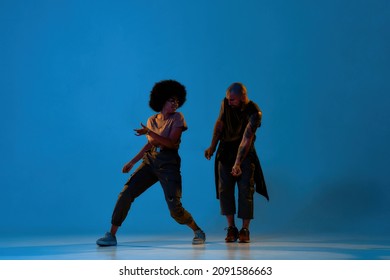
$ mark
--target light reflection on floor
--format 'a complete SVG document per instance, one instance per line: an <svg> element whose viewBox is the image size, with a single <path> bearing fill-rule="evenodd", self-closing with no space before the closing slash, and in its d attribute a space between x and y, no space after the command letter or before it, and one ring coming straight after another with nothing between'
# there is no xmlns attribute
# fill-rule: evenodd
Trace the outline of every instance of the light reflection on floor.
<svg viewBox="0 0 390 280"><path fill-rule="evenodd" d="M276 237L252 236L249 244L232 243L226 244L220 236L209 236L205 245L191 245L191 239L182 237L176 238L164 236L136 236L127 235L121 236L117 247L96 247L95 240L100 236L69 236L63 237L55 236L48 238L39 237L2 239L0 243L0 259L5 260L123 260L244 260L380 260L390 260L390 240L377 240L338 238L310 238L300 237L294 238L290 236L288 238Z"/></svg>

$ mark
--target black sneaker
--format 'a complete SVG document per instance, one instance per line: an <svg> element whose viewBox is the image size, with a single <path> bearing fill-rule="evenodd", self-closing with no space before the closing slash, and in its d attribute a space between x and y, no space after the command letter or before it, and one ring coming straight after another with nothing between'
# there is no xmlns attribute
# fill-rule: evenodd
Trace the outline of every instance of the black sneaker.
<svg viewBox="0 0 390 280"><path fill-rule="evenodd" d="M235 226L231 226L227 228L227 235L225 239L225 242L233 242L237 241L238 237L238 230Z"/></svg>

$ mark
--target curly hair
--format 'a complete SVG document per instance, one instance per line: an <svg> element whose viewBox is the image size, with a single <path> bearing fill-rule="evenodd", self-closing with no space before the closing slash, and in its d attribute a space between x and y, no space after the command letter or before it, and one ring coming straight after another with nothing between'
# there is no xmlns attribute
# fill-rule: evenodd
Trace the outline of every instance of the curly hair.
<svg viewBox="0 0 390 280"><path fill-rule="evenodd" d="M181 107L185 103L186 99L186 91L185 86L178 82L174 80L163 80L155 84L150 93L149 105L154 111L159 112L161 111L163 107L167 100L173 97L178 99L179 104L178 107Z"/></svg>

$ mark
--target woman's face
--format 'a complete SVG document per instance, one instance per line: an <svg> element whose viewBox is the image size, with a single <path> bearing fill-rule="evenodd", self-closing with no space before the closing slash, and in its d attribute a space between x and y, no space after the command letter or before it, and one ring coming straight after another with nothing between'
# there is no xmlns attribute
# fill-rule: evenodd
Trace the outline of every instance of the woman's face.
<svg viewBox="0 0 390 280"><path fill-rule="evenodd" d="M179 106L179 102L177 98L176 97L172 97L168 99L164 105L162 111L169 113L174 113L177 109Z"/></svg>

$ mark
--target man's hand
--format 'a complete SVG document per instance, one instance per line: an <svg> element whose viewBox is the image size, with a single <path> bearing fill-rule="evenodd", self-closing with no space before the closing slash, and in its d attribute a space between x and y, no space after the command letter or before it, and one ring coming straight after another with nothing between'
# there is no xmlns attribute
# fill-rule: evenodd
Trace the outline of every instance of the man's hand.
<svg viewBox="0 0 390 280"><path fill-rule="evenodd" d="M242 171L240 165L236 164L235 164L232 169L231 173L233 176L237 176L236 177L241 175L242 173Z"/></svg>
<svg viewBox="0 0 390 280"><path fill-rule="evenodd" d="M214 148L213 150L210 146L209 148L205 150L205 155L206 159L210 160L213 155L214 151Z"/></svg>

